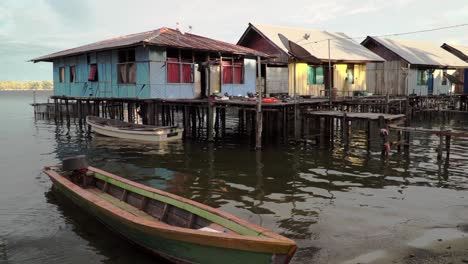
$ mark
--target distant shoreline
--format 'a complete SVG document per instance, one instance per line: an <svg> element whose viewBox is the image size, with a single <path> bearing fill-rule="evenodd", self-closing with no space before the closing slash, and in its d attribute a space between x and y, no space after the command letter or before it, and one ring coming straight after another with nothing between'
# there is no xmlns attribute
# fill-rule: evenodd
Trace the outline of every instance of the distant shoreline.
<svg viewBox="0 0 468 264"><path fill-rule="evenodd" d="M38 91L42 92L49 91L53 91L53 89L42 89L38 90L32 89L0 89L0 91Z"/></svg>

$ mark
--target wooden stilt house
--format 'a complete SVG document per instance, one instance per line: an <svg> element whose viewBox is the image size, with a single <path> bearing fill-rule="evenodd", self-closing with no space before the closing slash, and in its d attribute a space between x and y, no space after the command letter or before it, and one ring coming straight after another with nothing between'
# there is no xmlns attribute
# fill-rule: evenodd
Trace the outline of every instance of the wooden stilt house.
<svg viewBox="0 0 468 264"><path fill-rule="evenodd" d="M263 53L244 47L168 28L161 28L156 30L114 38L66 50L32 59L33 62L53 62L54 95L61 96L86 97L139 98L177 98L190 99L203 97L213 93L227 93L231 95L245 95L250 92L256 92L256 69L257 57L263 57L268 56Z"/></svg>
<svg viewBox="0 0 468 264"><path fill-rule="evenodd" d="M298 95L307 96L318 96L325 95L325 91L329 91L330 85L338 90L339 95L351 95L356 91L366 91L366 64L370 62L383 62L382 58L363 47L343 33L338 33L309 29L292 28L288 27L256 24L250 23L237 44L260 51L272 56L262 70L262 77L266 79L266 85L265 92L271 94L284 93L293 95L294 89ZM288 39L298 44L310 54L317 63L311 64L288 54L288 50L282 42L278 34L282 34ZM328 78L331 69L331 82ZM329 70L329 62L332 66Z"/></svg>
<svg viewBox="0 0 468 264"><path fill-rule="evenodd" d="M386 62L367 65L367 76L368 90L373 93L384 95L416 95L420 96L433 95L441 95L448 94L453 92L452 84L454 84L447 75L453 76L457 68L467 68L468 64L434 43L419 41L393 39L368 36L361 44L373 52L384 58Z"/></svg>

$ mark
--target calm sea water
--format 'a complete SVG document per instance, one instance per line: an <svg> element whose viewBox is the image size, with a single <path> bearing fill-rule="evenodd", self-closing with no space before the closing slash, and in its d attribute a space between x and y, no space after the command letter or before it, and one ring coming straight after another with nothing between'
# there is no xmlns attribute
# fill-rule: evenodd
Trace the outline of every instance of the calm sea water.
<svg viewBox="0 0 468 264"><path fill-rule="evenodd" d="M90 164L147 185L156 187L216 207L282 234L298 242L299 248L293 263L366 263L376 257L397 256L418 246L412 243L428 232L444 228L464 234L468 229L468 141L453 138L450 159L437 160L438 137L422 134L413 134L409 153L393 151L384 160L379 153L379 138L374 138L373 150L367 151L365 131L354 126L350 147L344 150L337 139L336 144L320 146L266 146L261 153L253 151L247 144L237 144L232 140L210 144L202 142L177 142L158 145L116 140L89 134L74 123L58 125L48 120L35 120L31 106L33 92L0 92L0 263L155 263L154 258L141 251L107 230L99 223L51 189L51 182L39 171L43 166L57 163L62 157L74 154L87 154ZM418 115L415 125L463 130L468 126L468 116ZM42 92L38 94L38 101L46 101L50 93Z"/></svg>

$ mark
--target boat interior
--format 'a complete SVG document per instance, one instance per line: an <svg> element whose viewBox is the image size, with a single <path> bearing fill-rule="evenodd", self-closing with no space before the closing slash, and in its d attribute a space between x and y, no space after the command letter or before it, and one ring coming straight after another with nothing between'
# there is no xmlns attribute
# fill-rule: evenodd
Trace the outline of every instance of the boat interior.
<svg viewBox="0 0 468 264"><path fill-rule="evenodd" d="M220 233L252 235L258 235L255 231L251 230L247 232L241 230L237 232L219 224L209 220L202 216L168 203L139 194L135 186L129 186L121 187L111 183L107 180L105 176L92 171L89 171L84 174L70 173L59 173L68 179L87 191L101 198L116 207L142 219L158 222L162 222L168 225L178 227L191 229L209 232ZM130 189L135 189L135 191L129 190ZM175 201L175 199L169 198Z"/></svg>
<svg viewBox="0 0 468 264"><path fill-rule="evenodd" d="M135 124L123 121L116 119L110 119L102 118L94 116L88 116L87 118L89 122L99 125L104 126L109 126L121 129L134 129L143 130L141 129L154 130L167 129L178 128L175 126L154 126L138 124Z"/></svg>

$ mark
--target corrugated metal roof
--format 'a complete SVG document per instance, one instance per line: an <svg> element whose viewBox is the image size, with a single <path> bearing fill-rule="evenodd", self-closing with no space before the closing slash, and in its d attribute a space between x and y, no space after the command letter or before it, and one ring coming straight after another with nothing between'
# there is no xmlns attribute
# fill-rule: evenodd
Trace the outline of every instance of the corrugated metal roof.
<svg viewBox="0 0 468 264"><path fill-rule="evenodd" d="M289 27L258 24L249 24L252 26L269 39L277 46L287 53L287 49L283 44L278 35L280 33L290 40L301 46L315 57L323 61L328 61L328 43L327 39L333 39L330 42L330 56L333 61L384 61L384 59L352 40L344 33L330 32L312 29L291 28ZM302 37L307 34L311 37L307 40Z"/></svg>
<svg viewBox="0 0 468 264"><path fill-rule="evenodd" d="M393 52L411 64L420 65L425 65L447 67L468 67L468 64L449 52L434 43L421 41L405 40L393 39L377 37L367 37L373 39Z"/></svg>
<svg viewBox="0 0 468 264"><path fill-rule="evenodd" d="M188 33L182 34L177 30L169 28L161 28L156 30L128 35L118 37L97 42L75 48L69 49L32 59L33 62L44 61L50 61L57 58L75 55L88 52L124 47L142 45L153 45L179 48L213 52L220 52L244 55L251 55L255 56L268 57L268 55L258 51L248 48L229 43L208 38Z"/></svg>

